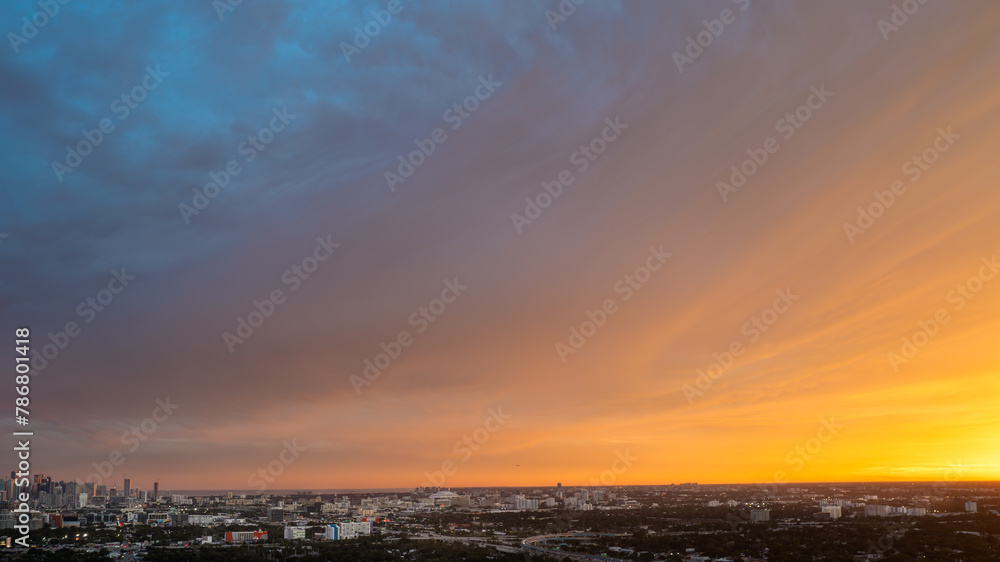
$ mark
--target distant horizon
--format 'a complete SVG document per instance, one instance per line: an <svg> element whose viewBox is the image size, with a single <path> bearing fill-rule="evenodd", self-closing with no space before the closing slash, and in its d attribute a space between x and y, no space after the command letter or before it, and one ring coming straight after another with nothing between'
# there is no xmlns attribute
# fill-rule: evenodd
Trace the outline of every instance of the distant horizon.
<svg viewBox="0 0 1000 562"><path fill-rule="evenodd" d="M498 2L435 1L101 2L34 0L1 3L11 49L0 61L0 144L0 362L11 376L3 390L8 459L31 474L51 473L120 483L121 474L150 475L190 490L293 489L334 479L342 489L479 486L480 482L614 485L679 480L711 483L993 481L1000 479L1000 157L1000 71L1000 2L903 0L830 2L505 0Z"/></svg>
<svg viewBox="0 0 1000 562"><path fill-rule="evenodd" d="M210 495L230 493L245 495L275 494L280 495L305 494L357 493L398 493L416 491L419 487L374 488L304 488L258 490L242 489L184 489L165 488L161 486L160 491L174 494L201 495ZM959 480L944 482L930 480L928 481L846 481L790 482L777 484L777 487L812 486L863 485L879 486L909 484L916 485L939 484L949 487L965 484L1000 485L1000 480ZM611 485L595 484L563 484L560 488L619 488L662 487L692 485L703 486L738 486L745 487L776 486L772 483L722 483L684 482L665 484L615 484ZM436 488L448 490L477 489L557 489L557 485L499 485L477 486L431 486L425 488ZM132 487L143 492L147 489Z"/></svg>

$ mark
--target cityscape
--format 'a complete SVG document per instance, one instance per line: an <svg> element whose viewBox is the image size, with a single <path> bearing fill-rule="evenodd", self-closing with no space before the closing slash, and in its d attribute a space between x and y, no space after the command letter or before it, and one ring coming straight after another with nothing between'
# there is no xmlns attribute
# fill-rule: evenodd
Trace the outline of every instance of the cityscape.
<svg viewBox="0 0 1000 562"><path fill-rule="evenodd" d="M714 562L781 560L994 560L1000 550L1000 484L970 482L764 485L703 485L689 483L654 486L550 486L546 487L379 490L182 493L135 487L126 475L120 487L103 484L54 481L50 476L38 475L30 487L29 507L4 499L0 525L9 549L17 526L26 525L34 545L33 560L278 560L299 558L320 560L482 560L586 560ZM4 498L11 497L13 479L5 480Z"/></svg>
<svg viewBox="0 0 1000 562"><path fill-rule="evenodd" d="M311 562L582 561L653 562L1000 562L1000 5L996 0L3 0L0 10L0 380L0 562L182 561Z"/></svg>

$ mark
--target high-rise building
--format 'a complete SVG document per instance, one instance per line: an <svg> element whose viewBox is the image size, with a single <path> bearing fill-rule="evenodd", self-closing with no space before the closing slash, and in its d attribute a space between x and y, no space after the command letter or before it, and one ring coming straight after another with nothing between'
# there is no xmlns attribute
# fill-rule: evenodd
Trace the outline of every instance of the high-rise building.
<svg viewBox="0 0 1000 562"><path fill-rule="evenodd" d="M123 496L127 498L131 496L131 480L125 475L123 486Z"/></svg>
<svg viewBox="0 0 1000 562"><path fill-rule="evenodd" d="M973 512L973 513L977 512L977 503L973 501L969 501L965 503L965 508L966 512Z"/></svg>
<svg viewBox="0 0 1000 562"><path fill-rule="evenodd" d="M159 498L158 487L158 481L154 483L153 496L153 500L155 501Z"/></svg>
<svg viewBox="0 0 1000 562"><path fill-rule="evenodd" d="M750 518L751 522L760 522L769 521L769 510L765 509L755 509L750 511Z"/></svg>

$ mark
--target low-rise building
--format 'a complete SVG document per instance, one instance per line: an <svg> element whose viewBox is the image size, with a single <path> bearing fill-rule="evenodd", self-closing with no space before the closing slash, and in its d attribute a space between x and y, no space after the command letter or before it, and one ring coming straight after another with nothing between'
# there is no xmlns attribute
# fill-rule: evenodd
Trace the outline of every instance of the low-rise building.
<svg viewBox="0 0 1000 562"><path fill-rule="evenodd" d="M267 531L256 530L258 531L232 531L226 532L225 542L231 544L235 543L252 542L266 541L268 537Z"/></svg>
<svg viewBox="0 0 1000 562"><path fill-rule="evenodd" d="M303 526L296 526L290 525L285 527L284 532L284 538L291 540L300 540L305 539L306 533L306 528Z"/></svg>

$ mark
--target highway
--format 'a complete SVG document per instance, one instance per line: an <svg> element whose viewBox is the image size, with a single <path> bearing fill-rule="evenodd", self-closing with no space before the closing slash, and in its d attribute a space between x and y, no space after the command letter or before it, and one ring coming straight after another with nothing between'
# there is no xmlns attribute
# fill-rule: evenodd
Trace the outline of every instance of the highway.
<svg viewBox="0 0 1000 562"><path fill-rule="evenodd" d="M566 533L560 534L539 535L527 538L522 541L522 549L529 551L541 552L561 557L568 557L574 560L599 560L613 562L623 562L622 559L608 557L581 553L574 553L557 549L544 547L538 545L550 541L555 541L582 540L602 536L630 536L626 534L597 533Z"/></svg>

